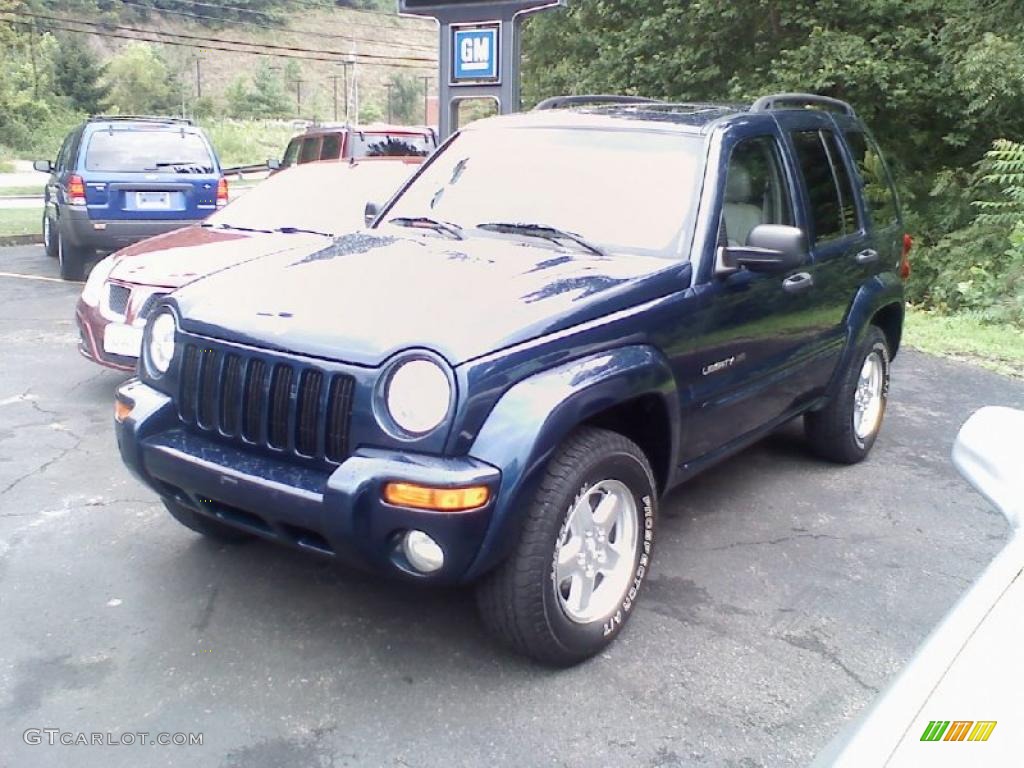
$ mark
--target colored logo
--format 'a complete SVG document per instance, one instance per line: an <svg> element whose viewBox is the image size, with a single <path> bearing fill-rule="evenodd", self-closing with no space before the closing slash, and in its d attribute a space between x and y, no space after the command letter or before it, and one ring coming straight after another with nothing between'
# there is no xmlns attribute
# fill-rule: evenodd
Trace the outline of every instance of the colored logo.
<svg viewBox="0 0 1024 768"><path fill-rule="evenodd" d="M465 27L453 27L453 37L452 41L453 59L452 80L456 83L463 82L498 81L499 41L499 26L495 24L487 26Z"/></svg>
<svg viewBox="0 0 1024 768"><path fill-rule="evenodd" d="M930 721L921 737L920 741L987 741L997 725L997 721Z"/></svg>

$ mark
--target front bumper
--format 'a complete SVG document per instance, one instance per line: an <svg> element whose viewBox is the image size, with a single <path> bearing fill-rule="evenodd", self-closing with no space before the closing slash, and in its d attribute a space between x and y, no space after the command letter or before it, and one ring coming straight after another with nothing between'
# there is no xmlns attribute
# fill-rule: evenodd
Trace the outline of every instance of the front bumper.
<svg viewBox="0 0 1024 768"><path fill-rule="evenodd" d="M120 371L135 371L137 363L137 356L115 355L104 351L103 340L106 328L112 322L104 317L98 307L87 305L80 298L76 308L76 319L79 331L79 351L85 358L105 367Z"/></svg>
<svg viewBox="0 0 1024 768"><path fill-rule="evenodd" d="M500 480L498 469L469 457L447 458L365 448L359 449L334 469L300 465L212 439L184 428L170 398L136 379L119 388L117 397L133 405L130 415L116 426L117 443L123 459L132 472L161 496L228 525L274 541L383 574L439 583L458 583L475 560L490 522ZM486 485L492 490L487 506L467 512L447 513L395 507L380 498L384 483L395 481L442 487ZM400 536L407 530L422 530L431 536L444 550L444 566L427 577L413 570L401 553Z"/></svg>

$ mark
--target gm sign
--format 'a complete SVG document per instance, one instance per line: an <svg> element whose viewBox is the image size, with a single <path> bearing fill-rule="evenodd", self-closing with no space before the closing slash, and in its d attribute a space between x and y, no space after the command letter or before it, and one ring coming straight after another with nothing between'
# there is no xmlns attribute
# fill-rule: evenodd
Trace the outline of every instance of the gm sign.
<svg viewBox="0 0 1024 768"><path fill-rule="evenodd" d="M500 81L499 72L500 23L488 23L469 25L452 25L452 84L495 83Z"/></svg>

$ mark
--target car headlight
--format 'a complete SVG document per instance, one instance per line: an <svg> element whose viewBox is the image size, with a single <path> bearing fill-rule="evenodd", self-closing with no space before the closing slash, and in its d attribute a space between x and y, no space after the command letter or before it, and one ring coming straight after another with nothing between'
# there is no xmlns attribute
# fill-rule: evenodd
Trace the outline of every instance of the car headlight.
<svg viewBox="0 0 1024 768"><path fill-rule="evenodd" d="M151 372L160 375L167 371L173 358L175 347L176 322L171 312L163 310L153 321L150 327L147 343L147 361Z"/></svg>
<svg viewBox="0 0 1024 768"><path fill-rule="evenodd" d="M84 303L91 306L97 306L100 302L103 285L111 273L116 263L116 258L112 255L104 258L95 265L90 272L80 297Z"/></svg>
<svg viewBox="0 0 1024 768"><path fill-rule="evenodd" d="M444 370L434 361L423 358L416 358L398 365L387 382L386 395L387 410L393 422L403 430L413 435L421 435L431 431L441 424L448 414L451 398L451 386Z"/></svg>

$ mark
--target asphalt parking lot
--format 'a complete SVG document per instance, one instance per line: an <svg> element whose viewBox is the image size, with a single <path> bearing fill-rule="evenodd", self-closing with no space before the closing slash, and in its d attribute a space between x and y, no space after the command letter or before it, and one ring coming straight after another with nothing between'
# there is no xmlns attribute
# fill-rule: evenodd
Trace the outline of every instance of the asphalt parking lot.
<svg viewBox="0 0 1024 768"><path fill-rule="evenodd" d="M411 591L261 543L226 549L203 540L173 522L154 497L128 475L117 456L112 433L112 390L125 377L90 364L77 354L73 307L80 286L56 279L56 266L37 246L0 251L0 766L176 766L238 768L350 766L801 766L883 687L1002 544L1006 525L960 478L947 458L957 429L973 410L988 403L1024 407L1024 384L907 350L896 361L887 424L869 462L850 469L824 465L806 455L796 429L790 427L685 486L664 501L654 571L630 628L606 654L567 672L539 668L494 646L477 623L471 595L461 591ZM202 732L203 746L48 746L23 743L28 728L57 728L67 732Z"/></svg>

